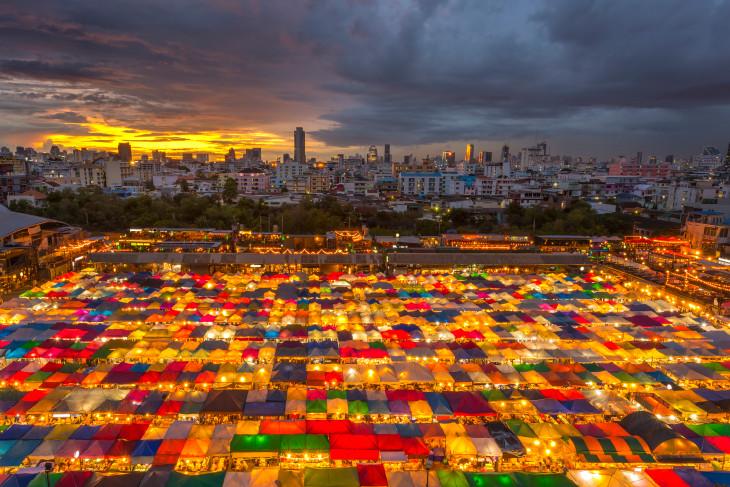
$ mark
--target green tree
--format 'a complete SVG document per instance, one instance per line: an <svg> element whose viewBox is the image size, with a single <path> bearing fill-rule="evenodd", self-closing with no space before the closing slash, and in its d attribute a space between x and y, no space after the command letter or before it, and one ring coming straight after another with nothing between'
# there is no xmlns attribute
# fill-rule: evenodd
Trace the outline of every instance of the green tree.
<svg viewBox="0 0 730 487"><path fill-rule="evenodd" d="M236 180L232 178L228 177L225 181L222 194L223 199L226 203L230 203L234 201L238 194L238 188Z"/></svg>

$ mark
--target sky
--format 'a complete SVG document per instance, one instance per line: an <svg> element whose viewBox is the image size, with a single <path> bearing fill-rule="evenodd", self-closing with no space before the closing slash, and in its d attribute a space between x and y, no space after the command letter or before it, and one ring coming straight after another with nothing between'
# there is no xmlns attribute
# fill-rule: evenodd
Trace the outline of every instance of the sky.
<svg viewBox="0 0 730 487"><path fill-rule="evenodd" d="M603 158L630 153L692 155L711 144L724 151L730 141L730 38L727 32L730 0L419 0L62 0L2 0L0 12L0 144L115 149L118 142L130 141L136 154L158 148L172 153L197 152L225 153L230 148L262 147L266 159L293 150L293 128L301 125L307 132L307 155L324 159L336 153L364 153L369 145L390 143L396 158L407 152L422 156L452 149L462 156L466 142L496 153L505 142L515 151L546 139L553 154L593 155Z"/></svg>

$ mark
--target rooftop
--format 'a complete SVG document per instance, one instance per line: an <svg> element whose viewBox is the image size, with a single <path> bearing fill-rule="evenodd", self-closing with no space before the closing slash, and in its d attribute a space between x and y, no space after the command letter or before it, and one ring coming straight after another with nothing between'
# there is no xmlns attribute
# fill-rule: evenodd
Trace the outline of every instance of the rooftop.
<svg viewBox="0 0 730 487"><path fill-rule="evenodd" d="M27 214L12 211L3 205L0 205L0 238L4 238L23 229L46 223L51 223L62 224L61 222L43 217Z"/></svg>

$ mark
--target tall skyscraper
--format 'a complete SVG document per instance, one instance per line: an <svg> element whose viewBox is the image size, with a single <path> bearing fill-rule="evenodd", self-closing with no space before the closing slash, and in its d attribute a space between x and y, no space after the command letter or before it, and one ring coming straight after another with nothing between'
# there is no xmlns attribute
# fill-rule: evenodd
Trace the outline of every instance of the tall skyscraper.
<svg viewBox="0 0 730 487"><path fill-rule="evenodd" d="M168 161L166 154L166 152L157 150L153 150L152 155L153 161L158 162L164 163Z"/></svg>
<svg viewBox="0 0 730 487"><path fill-rule="evenodd" d="M510 150L509 146L505 144L502 148L501 156L501 160L504 161L504 160L508 160L510 156Z"/></svg>
<svg viewBox="0 0 730 487"><path fill-rule="evenodd" d="M726 154L725 161L724 161L726 165L730 165L730 144L729 142L728 147Z"/></svg>
<svg viewBox="0 0 730 487"><path fill-rule="evenodd" d="M468 162L474 162L475 148L474 144L467 144L466 147L464 160Z"/></svg>
<svg viewBox="0 0 730 487"><path fill-rule="evenodd" d="M392 158L390 148L390 144L385 144L384 147L384 163L389 164L392 162Z"/></svg>
<svg viewBox="0 0 730 487"><path fill-rule="evenodd" d="M258 161L262 160L262 149L260 148L246 148L245 151L244 157L246 160L253 161Z"/></svg>
<svg viewBox="0 0 730 487"><path fill-rule="evenodd" d="M454 165L455 163L455 152L453 151L445 151L443 152L442 153L442 158L446 164L450 165Z"/></svg>
<svg viewBox="0 0 730 487"><path fill-rule="evenodd" d="M636 162L640 165L642 164L643 160L643 153L642 151L638 151L636 157Z"/></svg>
<svg viewBox="0 0 730 487"><path fill-rule="evenodd" d="M376 164L378 161L378 156L377 149L375 145L371 145L368 150L367 159L368 164Z"/></svg>
<svg viewBox="0 0 730 487"><path fill-rule="evenodd" d="M296 127L294 134L294 160L300 163L306 163L305 140L305 133L302 127Z"/></svg>
<svg viewBox="0 0 730 487"><path fill-rule="evenodd" d="M118 143L118 156L121 161L128 162L132 161L132 151L130 143Z"/></svg>

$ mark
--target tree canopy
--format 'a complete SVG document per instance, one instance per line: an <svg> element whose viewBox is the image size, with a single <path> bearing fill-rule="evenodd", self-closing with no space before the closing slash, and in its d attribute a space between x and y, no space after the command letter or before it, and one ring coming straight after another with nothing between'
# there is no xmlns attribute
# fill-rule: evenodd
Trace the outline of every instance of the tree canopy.
<svg viewBox="0 0 730 487"><path fill-rule="evenodd" d="M412 210L401 213L386 211L375 205L354 206L328 195L316 202L306 197L298 204L274 208L257 201L243 197L236 201L231 184L228 192L224 191L223 198L199 196L193 193L185 192L172 196L153 197L146 194L124 199L92 187L74 191L67 190L49 193L45 207L36 208L24 202L14 203L11 209L56 219L94 231L123 231L135 227L191 227L228 229L235 225L258 231L272 231L275 227L289 234L319 234L339 228L367 226L373 234L433 235L439 232L482 233L496 232L601 235L617 235L631 231L631 218L619 214L599 215L585 202L577 201L564 208L527 208L511 205L506 209L503 222L499 222L494 215L458 209L440 212L436 217L424 218L423 210Z"/></svg>

